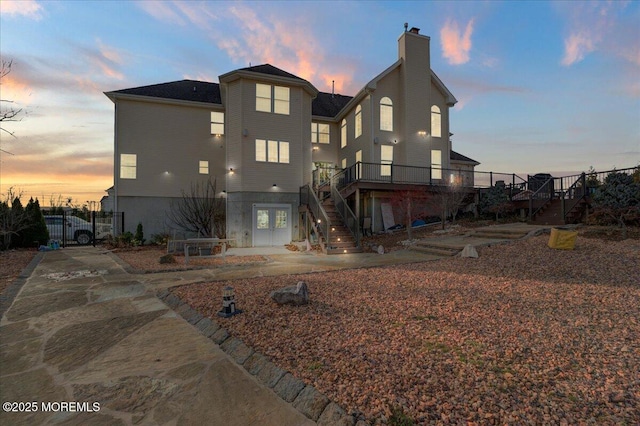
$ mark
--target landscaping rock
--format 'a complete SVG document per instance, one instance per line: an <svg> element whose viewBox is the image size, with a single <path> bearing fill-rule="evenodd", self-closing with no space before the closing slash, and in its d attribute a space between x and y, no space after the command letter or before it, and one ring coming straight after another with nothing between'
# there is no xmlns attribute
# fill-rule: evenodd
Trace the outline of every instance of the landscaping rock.
<svg viewBox="0 0 640 426"><path fill-rule="evenodd" d="M276 290L271 293L271 297L277 304L289 304L297 306L304 305L309 303L309 295L307 286L304 281L299 281L296 286L291 286Z"/></svg>
<svg viewBox="0 0 640 426"><path fill-rule="evenodd" d="M171 264L176 263L175 257L171 254L167 254L160 257L159 262L161 264Z"/></svg>
<svg viewBox="0 0 640 426"><path fill-rule="evenodd" d="M466 258L478 258L478 253L474 246L470 244L467 244L464 248L460 254L461 257Z"/></svg>

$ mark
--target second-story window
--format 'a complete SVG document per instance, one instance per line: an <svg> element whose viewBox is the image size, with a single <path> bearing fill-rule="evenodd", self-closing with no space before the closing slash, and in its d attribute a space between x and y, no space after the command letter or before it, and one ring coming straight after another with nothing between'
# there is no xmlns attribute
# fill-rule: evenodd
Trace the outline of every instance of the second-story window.
<svg viewBox="0 0 640 426"><path fill-rule="evenodd" d="M289 143L284 141L268 140L256 139L256 161L260 162L281 163L287 164L290 162L289 151Z"/></svg>
<svg viewBox="0 0 640 426"><path fill-rule="evenodd" d="M431 135L434 137L441 137L442 133L441 119L441 115L440 108L434 104L431 108Z"/></svg>
<svg viewBox="0 0 640 426"><path fill-rule="evenodd" d="M256 111L280 114L285 115L289 115L289 109L290 91L289 87L267 85L267 84L256 83Z"/></svg>
<svg viewBox="0 0 640 426"><path fill-rule="evenodd" d="M329 124L322 123L312 122L311 127L311 131L312 143L316 143L329 144L330 142L330 128Z"/></svg>
<svg viewBox="0 0 640 426"><path fill-rule="evenodd" d="M205 160L200 160L199 163L199 174L209 174L209 161Z"/></svg>
<svg viewBox="0 0 640 426"><path fill-rule="evenodd" d="M211 135L224 135L224 112L219 112L211 111Z"/></svg>
<svg viewBox="0 0 640 426"><path fill-rule="evenodd" d="M393 131L393 105L391 99L387 97L383 97L380 102L380 130L387 131Z"/></svg>
<svg viewBox="0 0 640 426"><path fill-rule="evenodd" d="M341 123L341 148L343 148L347 146L347 123L346 119L343 119Z"/></svg>
<svg viewBox="0 0 640 426"><path fill-rule="evenodd" d="M358 105L355 112L355 138L358 138L362 133L362 109L361 105Z"/></svg>

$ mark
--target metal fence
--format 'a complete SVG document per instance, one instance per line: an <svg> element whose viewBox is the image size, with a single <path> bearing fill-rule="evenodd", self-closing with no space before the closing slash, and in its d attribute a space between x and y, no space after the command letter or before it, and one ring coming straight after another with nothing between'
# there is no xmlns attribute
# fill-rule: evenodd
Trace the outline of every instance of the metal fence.
<svg viewBox="0 0 640 426"><path fill-rule="evenodd" d="M74 245L94 245L111 237L119 236L123 232L124 226L124 212L81 212L48 210L45 208L42 210L47 228L49 232L50 244L58 244L62 247Z"/></svg>

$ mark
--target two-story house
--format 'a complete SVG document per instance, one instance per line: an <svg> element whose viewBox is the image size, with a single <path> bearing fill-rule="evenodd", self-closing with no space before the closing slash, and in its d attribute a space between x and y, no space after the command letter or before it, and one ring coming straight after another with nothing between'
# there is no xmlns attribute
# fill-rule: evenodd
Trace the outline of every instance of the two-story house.
<svg viewBox="0 0 640 426"><path fill-rule="evenodd" d="M166 212L174 201L195 182L216 178L219 196L226 199L226 235L240 247L281 245L306 236L308 228L299 215L302 187L318 189L331 177L345 189L343 195L359 222L364 217L372 218L374 230L383 229L381 205L390 192L407 185L418 185L422 188L448 183L455 171L465 171L465 185L473 186L472 171L477 162L452 151L450 145L449 110L457 101L430 67L430 39L413 27L398 38L398 60L371 80L353 97L319 91L308 81L268 64L234 70L219 77L219 84L189 80L177 81L104 93L115 103L113 209L124 212L127 229L141 222L148 235L168 231Z"/></svg>

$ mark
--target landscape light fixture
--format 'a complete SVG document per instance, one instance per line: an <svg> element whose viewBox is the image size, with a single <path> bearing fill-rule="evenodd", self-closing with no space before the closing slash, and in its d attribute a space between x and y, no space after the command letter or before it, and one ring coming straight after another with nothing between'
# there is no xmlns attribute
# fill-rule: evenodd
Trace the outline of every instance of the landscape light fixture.
<svg viewBox="0 0 640 426"><path fill-rule="evenodd" d="M223 296L222 309L218 312L218 316L226 318L230 317L237 314L241 313L242 311L236 308L235 295L234 288L228 286L223 289Z"/></svg>

